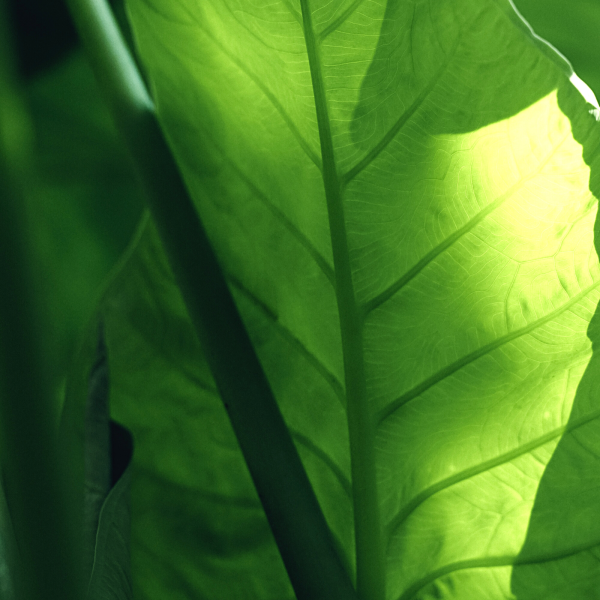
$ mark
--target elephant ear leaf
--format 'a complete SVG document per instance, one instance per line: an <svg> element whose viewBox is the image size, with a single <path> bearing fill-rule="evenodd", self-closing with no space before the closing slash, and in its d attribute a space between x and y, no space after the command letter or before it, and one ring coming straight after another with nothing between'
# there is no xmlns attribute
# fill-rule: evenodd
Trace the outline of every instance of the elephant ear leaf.
<svg viewBox="0 0 600 600"><path fill-rule="evenodd" d="M133 598L131 582L130 549L130 495L131 479L129 466L133 451L132 435L124 428L109 418L109 369L107 352L102 325L100 325L95 360L89 376L89 388L85 411L85 438L84 447L85 459L84 496L84 566L88 582L87 600L129 600Z"/></svg>
<svg viewBox="0 0 600 600"><path fill-rule="evenodd" d="M369 1L275 0L267 4L248 0L127 0L135 37L153 85L158 113L345 562L364 598L489 600L594 597L599 585L600 506L596 498L600 433L596 311L600 293L596 231L599 131L592 110L570 81L577 81L568 64L524 25L507 0ZM133 548L136 593L145 600L167 598L174 584L190 597L291 598L291 591L261 509L152 224L148 222L101 303L112 361L114 415L136 434Z"/></svg>

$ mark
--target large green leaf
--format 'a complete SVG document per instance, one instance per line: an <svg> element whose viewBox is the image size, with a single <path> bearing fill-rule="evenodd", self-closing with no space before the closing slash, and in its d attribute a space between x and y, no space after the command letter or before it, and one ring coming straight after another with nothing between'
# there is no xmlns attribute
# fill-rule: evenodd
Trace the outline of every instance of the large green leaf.
<svg viewBox="0 0 600 600"><path fill-rule="evenodd" d="M597 125L587 104L568 80L568 67L528 31L505 0L371 1L252 1L128 0L134 32L153 84L159 115L229 280L238 304L349 570L376 573L362 588L366 600L386 598L529 599L600 598L600 537L598 400L593 320L600 281L594 234L597 195ZM152 225L146 224L130 257L102 303L112 368L114 414L136 437L133 484L133 568L138 598L289 598L293 594Z"/></svg>

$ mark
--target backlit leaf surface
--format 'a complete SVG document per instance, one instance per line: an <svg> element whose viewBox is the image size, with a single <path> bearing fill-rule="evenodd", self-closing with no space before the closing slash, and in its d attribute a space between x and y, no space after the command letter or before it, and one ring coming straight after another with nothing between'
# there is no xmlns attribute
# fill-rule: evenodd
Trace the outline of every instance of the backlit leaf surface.
<svg viewBox="0 0 600 600"><path fill-rule="evenodd" d="M441 598L471 600L600 598L600 462L598 377L593 355L600 280L594 234L597 194L597 124L558 58L530 35L505 0L370 1L128 0L137 43L153 84L159 115L232 288L235 297L349 570L355 572L355 519L380 524L387 599L398 600ZM111 360L113 416L134 432L136 447L133 470L133 569L138 598L292 598L293 593L151 223L146 223L128 261L107 292L102 305ZM373 450L378 514L369 514L353 500L350 447L361 434ZM350 436L347 419L348 402L364 402L369 418ZM338 313L338 301L356 311L360 336L348 337ZM332 242L351 269L351 285L336 286ZM328 202L344 219L329 224ZM346 391L347 369L360 389Z"/></svg>

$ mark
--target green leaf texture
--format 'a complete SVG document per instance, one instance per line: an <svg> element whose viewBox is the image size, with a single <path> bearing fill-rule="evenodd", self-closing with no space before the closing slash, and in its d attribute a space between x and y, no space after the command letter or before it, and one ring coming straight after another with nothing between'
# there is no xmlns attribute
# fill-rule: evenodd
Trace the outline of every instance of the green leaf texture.
<svg viewBox="0 0 600 600"><path fill-rule="evenodd" d="M93 549L93 560L89 576L86 600L133 600L130 559L130 534L131 524L130 503L131 475L130 462L133 449L131 433L118 424L111 422L110 429L112 448L112 469L113 481L101 505L98 516Z"/></svg>
<svg viewBox="0 0 600 600"><path fill-rule="evenodd" d="M598 381L594 348L600 279L595 242L598 125L558 56L530 35L505 0L375 1L128 0L137 45L152 81L160 118L210 236L339 547L366 600L452 599L473 600L600 598L600 447ZM136 448L133 469L133 568L138 599L226 598L279 600L293 597L280 559L151 223L147 224L101 304L111 360L113 417L135 432ZM361 568L377 575L361 585Z"/></svg>

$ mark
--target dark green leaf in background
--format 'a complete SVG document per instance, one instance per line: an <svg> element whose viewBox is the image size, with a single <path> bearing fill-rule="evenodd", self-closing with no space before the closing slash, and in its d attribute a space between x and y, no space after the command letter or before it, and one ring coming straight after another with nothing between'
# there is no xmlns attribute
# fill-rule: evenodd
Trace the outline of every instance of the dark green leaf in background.
<svg viewBox="0 0 600 600"><path fill-rule="evenodd" d="M57 355L48 358L54 360L56 371L64 374L69 366L78 334L90 316L100 285L125 247L141 211L140 196L125 153L117 140L113 126L100 98L96 83L82 54L78 52L69 56L62 64L32 80L27 87L27 96L35 133L34 156L38 174L31 186L31 242L43 263L43 288L49 301L45 312Z"/></svg>
<svg viewBox="0 0 600 600"><path fill-rule="evenodd" d="M84 520L83 533L84 539L83 548L86 553L84 561L84 570L88 578L94 562L95 541L101 507L111 487L111 456L109 391L110 381L108 360L102 324L98 328L98 339L95 360L89 375L89 388L85 407L84 428L85 441L84 456Z"/></svg>
<svg viewBox="0 0 600 600"><path fill-rule="evenodd" d="M112 467L113 481L99 512L93 552L93 561L88 586L87 600L133 600L130 554L131 542L130 538L131 518L130 498L131 484L131 470L129 466L132 456L133 444L131 434L124 428L111 421L110 426L110 435L112 446L112 453L107 458Z"/></svg>
<svg viewBox="0 0 600 600"><path fill-rule="evenodd" d="M132 596L130 554L130 496L131 476L129 467L133 452L133 442L131 434L123 427L110 420L109 413L109 359L104 339L104 328L100 324L94 362L89 377L89 387L85 410L84 436L84 521L82 547L85 579L87 583L87 600L130 600Z"/></svg>

